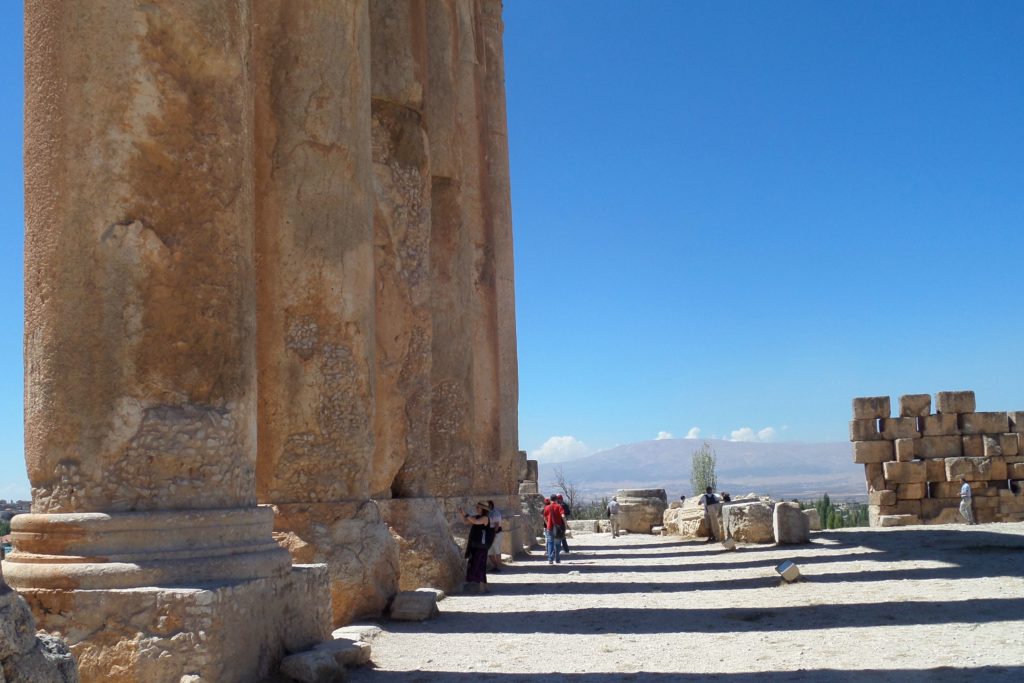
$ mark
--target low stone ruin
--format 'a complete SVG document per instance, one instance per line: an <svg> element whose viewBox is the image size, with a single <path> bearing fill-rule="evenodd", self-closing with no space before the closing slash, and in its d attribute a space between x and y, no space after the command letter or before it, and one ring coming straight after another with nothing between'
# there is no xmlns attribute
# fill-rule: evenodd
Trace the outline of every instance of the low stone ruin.
<svg viewBox="0 0 1024 683"><path fill-rule="evenodd" d="M619 505L619 511L618 516L620 529L633 533L639 533L650 534L653 527L662 525L664 513L668 506L666 493L664 489L621 489L616 491L616 499Z"/></svg>
<svg viewBox="0 0 1024 683"><path fill-rule="evenodd" d="M972 488L974 516L978 522L1014 522L1024 520L1024 498L1021 494L1021 484L1024 479L1024 411L1006 412L977 412L974 391L945 391L936 393L934 414L931 396L925 393L899 396L899 416L893 418L889 396L854 398L850 431L854 462L864 465L869 501L869 523L874 527L928 524L960 523L964 521L959 512L959 476L963 475Z"/></svg>
<svg viewBox="0 0 1024 683"><path fill-rule="evenodd" d="M666 534L690 538L703 538L711 535L719 539L730 539L739 543L762 544L798 544L809 542L809 533L818 514L813 510L801 510L797 503L777 502L766 496L751 494L711 505L707 514L698 503L699 497L690 498L682 504L674 503L664 512L663 523Z"/></svg>

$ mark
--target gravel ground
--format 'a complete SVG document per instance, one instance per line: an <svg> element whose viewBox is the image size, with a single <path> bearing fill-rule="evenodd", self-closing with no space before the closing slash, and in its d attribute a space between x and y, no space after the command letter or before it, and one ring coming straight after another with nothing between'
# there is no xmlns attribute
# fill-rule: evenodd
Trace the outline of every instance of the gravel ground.
<svg viewBox="0 0 1024 683"><path fill-rule="evenodd" d="M741 546L733 553L700 541L637 535L578 534L570 542L574 549L561 565L549 566L539 551L492 577L489 595L452 595L440 603L441 617L425 623L382 623L384 631L373 643L373 666L350 673L350 681L559 681L588 682L706 680L724 681L785 680L816 681L963 681L971 679L1024 682L1024 523L818 532L804 546ZM804 579L785 585L773 568L787 558L797 563Z"/></svg>

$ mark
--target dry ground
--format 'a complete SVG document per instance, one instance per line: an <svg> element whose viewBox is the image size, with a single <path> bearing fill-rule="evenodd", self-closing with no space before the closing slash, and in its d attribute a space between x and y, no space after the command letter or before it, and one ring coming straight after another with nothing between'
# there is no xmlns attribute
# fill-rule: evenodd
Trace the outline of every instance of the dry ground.
<svg viewBox="0 0 1024 683"><path fill-rule="evenodd" d="M801 546L742 546L735 552L722 551L718 545L667 537L576 534L573 553L560 565L549 566L538 551L492 579L490 595L452 595L440 603L441 617L423 624L383 623L384 633L373 642L373 667L351 673L350 681L501 682L542 680L596 683L692 680L734 681L775 680L824 681L1024 681L1024 523L956 526L821 532L812 534L812 543ZM805 578L797 584L783 585L773 568L786 558L797 562Z"/></svg>

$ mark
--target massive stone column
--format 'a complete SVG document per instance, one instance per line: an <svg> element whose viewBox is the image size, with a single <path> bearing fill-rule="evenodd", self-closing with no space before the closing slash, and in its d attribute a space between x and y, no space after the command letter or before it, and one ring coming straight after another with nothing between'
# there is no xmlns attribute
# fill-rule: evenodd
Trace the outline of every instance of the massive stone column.
<svg viewBox="0 0 1024 683"><path fill-rule="evenodd" d="M398 550L374 503L369 501L374 470L374 393L375 333L373 185L371 150L369 18L367 2L263 0L255 5L256 137L258 296L259 451L257 477L260 502L274 504L276 534L298 562L326 562L330 568L334 624L342 624L356 617L379 614L397 588Z"/></svg>
<svg viewBox="0 0 1024 683"><path fill-rule="evenodd" d="M14 519L15 551L4 564L5 577L36 607L41 627L65 633L82 667L82 680L175 680L191 672L219 682L257 679L283 650L323 636L327 615L313 595L324 576L318 570L292 572L289 557L271 538L272 511L255 505L256 406L253 149L253 114L250 75L250 15L248 2L223 4L194 0L159 5L128 2L82 3L42 0L26 5L26 460L33 489L33 513ZM250 621L268 609L285 615L269 624Z"/></svg>
<svg viewBox="0 0 1024 683"><path fill-rule="evenodd" d="M405 466L416 468L429 463L430 377L431 322L430 313L430 169L426 127L422 110L426 62L425 23L425 0L376 0L370 3L371 79L371 107L375 200L374 223L375 234L377 355L376 390L376 456L371 485L377 497L407 496L407 477L397 474Z"/></svg>
<svg viewBox="0 0 1024 683"><path fill-rule="evenodd" d="M510 174L505 90L502 9L501 0L485 0L481 5L484 55L483 98L485 113L484 143L488 200L488 227L494 252L494 274L497 356L498 447L494 470L488 481L500 481L500 491L515 494L518 485L520 464L518 438L518 369L516 333Z"/></svg>
<svg viewBox="0 0 1024 683"><path fill-rule="evenodd" d="M451 50L450 36L437 42L428 29L448 3L417 0L382 0L371 4L374 155L377 206L375 216L377 235L378 412L377 459L382 484L388 480L391 499L378 502L401 547L401 588L429 585L451 591L461 583L465 565L453 541L437 483L454 480L470 461L454 466L433 456L438 423L449 416L437 408L438 383L433 364L437 359L439 372L446 359L435 357L436 344L453 329L465 330L466 321L458 319L457 307L446 320L436 314L440 307L459 303L437 280L451 270L459 244L449 245L444 234L457 231L443 221L457 206L457 194L432 174L432 153L437 150L427 113L432 68L438 53ZM456 344L449 351L464 355L464 349ZM441 221L439 231L432 230L434 219Z"/></svg>

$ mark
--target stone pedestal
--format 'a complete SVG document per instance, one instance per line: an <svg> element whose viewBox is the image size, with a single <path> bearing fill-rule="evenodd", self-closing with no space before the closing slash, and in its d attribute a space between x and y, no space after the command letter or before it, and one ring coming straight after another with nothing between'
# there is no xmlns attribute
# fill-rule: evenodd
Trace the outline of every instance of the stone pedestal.
<svg viewBox="0 0 1024 683"><path fill-rule="evenodd" d="M38 628L62 633L77 661L81 682L112 683L178 683L188 674L219 683L253 683L269 673L287 652L304 650L330 637L330 605L322 596L326 594L327 570L323 565L289 567L281 574L253 580L229 582L204 588L166 588L94 589L73 591L33 589L20 591L38 617Z"/></svg>

